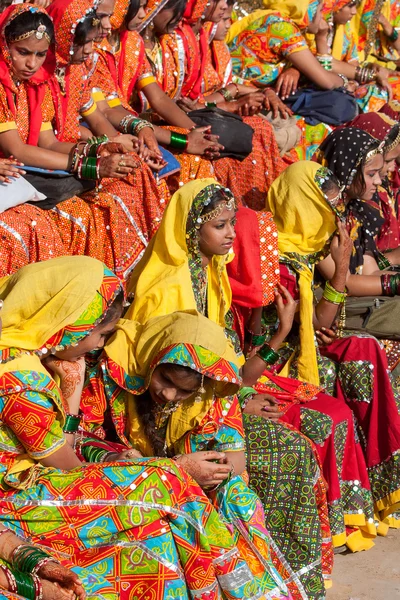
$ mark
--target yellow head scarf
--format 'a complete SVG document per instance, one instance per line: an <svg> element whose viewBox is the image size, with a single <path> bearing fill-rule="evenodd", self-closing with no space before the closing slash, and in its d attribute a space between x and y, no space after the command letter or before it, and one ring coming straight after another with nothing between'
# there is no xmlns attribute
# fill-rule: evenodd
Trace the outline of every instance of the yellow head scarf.
<svg viewBox="0 0 400 600"><path fill-rule="evenodd" d="M213 380L213 386L207 386L201 402L194 402L193 396L182 403L171 415L168 421L166 436L166 443L169 448L186 433L199 424L209 409L215 395L221 397L234 394L240 385L239 368L236 355L221 327L195 311L181 311L153 318L144 325L123 319L119 322L116 332L105 346L109 376L120 386L132 394L141 394L148 388L154 369L161 363L171 363L186 366ZM151 455L152 451L149 440L145 439L137 412L134 398L131 394L128 398L129 426L129 441L146 455Z"/></svg>
<svg viewBox="0 0 400 600"><path fill-rule="evenodd" d="M81 256L58 258L25 266L16 273L0 280L0 298L5 302L1 314L3 327L0 339L0 376L12 371L33 371L49 375L42 363L40 357L52 351L53 346L67 346L85 337L102 317L121 287L119 279L97 259ZM21 455L8 473L17 473L33 466L35 462L26 455ZM60 396L58 402L62 424L65 418L64 407Z"/></svg>
<svg viewBox="0 0 400 600"><path fill-rule="evenodd" d="M295 269L299 276L300 310L300 351L298 361L298 378L319 386L319 378L313 326L313 292L312 288L314 268L313 263L320 252L324 250L330 238L336 229L335 213L321 190L321 183L332 175L328 169L310 161L300 161L289 166L273 183L267 195L266 207L272 214L278 230L278 245L280 257L287 260ZM289 363L282 374L287 375L289 370Z"/></svg>
<svg viewBox="0 0 400 600"><path fill-rule="evenodd" d="M232 24L225 40L227 44L244 31L255 21L272 13L279 13L280 16L288 18L301 28L306 25L307 12L310 4L313 4L314 0L263 0L264 10L260 9L250 13L250 14Z"/></svg>
<svg viewBox="0 0 400 600"><path fill-rule="evenodd" d="M193 236L195 232L187 232L187 224L190 213L196 222L204 207L200 194L210 186L217 186L223 189L213 178L189 182L173 195L164 213L160 227L148 246L140 262L134 270L128 286L128 294L134 293L134 301L124 317L144 324L152 317L168 314L175 311L187 310L196 311L197 307L189 264L188 236ZM214 256L207 268L208 285L207 294L207 316L213 321L223 327L225 326L225 314L231 305L231 291L225 265L233 257L227 256Z"/></svg>

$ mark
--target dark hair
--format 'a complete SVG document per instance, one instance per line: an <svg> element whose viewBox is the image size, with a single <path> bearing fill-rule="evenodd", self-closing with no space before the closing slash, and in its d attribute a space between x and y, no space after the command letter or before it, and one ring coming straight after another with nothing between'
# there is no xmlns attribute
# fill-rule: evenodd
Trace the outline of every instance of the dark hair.
<svg viewBox="0 0 400 600"><path fill-rule="evenodd" d="M152 446L155 456L159 457L163 457L167 455L165 448L165 440L159 436L157 434L155 419L155 404L149 393L138 396L137 408L137 412L143 428L145 436L148 438ZM172 372L182 376L190 377L196 380L196 385L201 386L202 375L189 367L168 363L163 363L162 366Z"/></svg>
<svg viewBox="0 0 400 600"><path fill-rule="evenodd" d="M122 309L124 298L123 290L121 288L116 295L112 303L108 309L105 318L101 321L101 325L107 324L114 320L117 315L122 311Z"/></svg>
<svg viewBox="0 0 400 600"><path fill-rule="evenodd" d="M128 10L125 19L125 23L128 24L131 20L135 18L139 11L140 7L140 0L131 0L129 4Z"/></svg>
<svg viewBox="0 0 400 600"><path fill-rule="evenodd" d="M235 0L226 0L227 2L228 7L233 7L235 3Z"/></svg>
<svg viewBox="0 0 400 600"><path fill-rule="evenodd" d="M170 20L167 25L166 30L167 32L171 32L178 24L182 18L186 8L187 0L169 0L169 1L162 10L173 10L172 16Z"/></svg>
<svg viewBox="0 0 400 600"><path fill-rule="evenodd" d="M54 40L54 27L52 21L48 15L38 11L27 10L11 20L5 29L5 38L8 43L12 43L17 38L28 32L37 30L41 24L46 27L46 33L49 37L52 43Z"/></svg>
<svg viewBox="0 0 400 600"><path fill-rule="evenodd" d="M97 27L93 25L93 20L95 17L95 12L91 11L83 20L79 22L76 28L73 43L77 46L84 46L90 33Z"/></svg>
<svg viewBox="0 0 400 600"><path fill-rule="evenodd" d="M396 123L392 128L387 136L386 135L385 141L384 154L388 153L388 149L389 147L389 151L395 148L390 148L390 147L396 140L399 135L400 131L400 123Z"/></svg>
<svg viewBox="0 0 400 600"><path fill-rule="evenodd" d="M329 194L329 193L334 191L335 187L336 188L340 189L340 183L336 176L333 174L327 179L325 179L321 186L321 191L325 194Z"/></svg>

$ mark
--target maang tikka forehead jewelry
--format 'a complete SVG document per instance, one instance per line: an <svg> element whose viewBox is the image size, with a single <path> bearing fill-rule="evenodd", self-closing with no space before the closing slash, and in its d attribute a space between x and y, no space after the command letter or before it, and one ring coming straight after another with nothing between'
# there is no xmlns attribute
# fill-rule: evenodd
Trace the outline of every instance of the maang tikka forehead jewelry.
<svg viewBox="0 0 400 600"><path fill-rule="evenodd" d="M19 42L29 38L32 34L39 40L45 38L50 45L51 39L47 32L47 28L45 24L40 24L36 30L31 30L14 38L9 41L13 43Z"/></svg>

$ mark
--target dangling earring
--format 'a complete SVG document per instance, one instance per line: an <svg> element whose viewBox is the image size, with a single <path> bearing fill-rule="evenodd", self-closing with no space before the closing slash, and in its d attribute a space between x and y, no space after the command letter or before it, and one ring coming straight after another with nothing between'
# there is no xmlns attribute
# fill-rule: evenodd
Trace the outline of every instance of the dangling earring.
<svg viewBox="0 0 400 600"><path fill-rule="evenodd" d="M202 402L202 395L205 394L206 390L204 387L204 374L202 375L201 384L197 391L195 398L195 402L198 403Z"/></svg>

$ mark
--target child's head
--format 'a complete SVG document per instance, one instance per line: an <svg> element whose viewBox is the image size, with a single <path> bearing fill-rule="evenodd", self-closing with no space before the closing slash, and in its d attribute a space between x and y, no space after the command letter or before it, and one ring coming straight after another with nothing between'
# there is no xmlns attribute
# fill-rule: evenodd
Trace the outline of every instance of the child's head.
<svg viewBox="0 0 400 600"><path fill-rule="evenodd" d="M217 41L223 41L226 37L230 27L232 23L232 14L233 10L234 0L227 0L227 7L222 18L217 27L216 32L213 39Z"/></svg>

